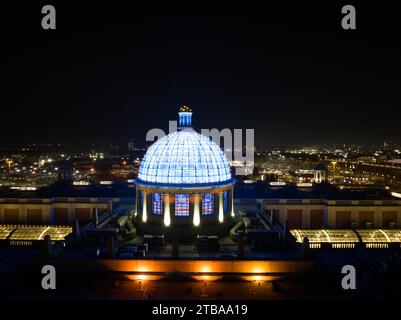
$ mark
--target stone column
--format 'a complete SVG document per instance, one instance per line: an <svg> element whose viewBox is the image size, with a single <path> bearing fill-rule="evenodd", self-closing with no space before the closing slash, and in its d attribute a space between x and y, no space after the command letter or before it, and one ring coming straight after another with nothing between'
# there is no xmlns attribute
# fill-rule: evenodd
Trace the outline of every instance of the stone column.
<svg viewBox="0 0 401 320"><path fill-rule="evenodd" d="M360 215L358 211L355 209L351 208L351 213L350 218L351 220L355 225L357 229L359 226L360 221L359 220Z"/></svg>
<svg viewBox="0 0 401 320"><path fill-rule="evenodd" d="M336 207L328 207L327 214L328 219L327 222L327 227L330 228L335 228L336 224Z"/></svg>
<svg viewBox="0 0 401 320"><path fill-rule="evenodd" d="M309 228L310 226L310 207L308 204L305 209L304 205L301 209L302 213L302 228Z"/></svg>
<svg viewBox="0 0 401 320"><path fill-rule="evenodd" d="M218 216L219 222L224 222L224 205L223 200L224 202L223 196L223 192L219 192L219 205L218 209L219 211Z"/></svg>
<svg viewBox="0 0 401 320"><path fill-rule="evenodd" d="M145 222L147 221L147 192L143 191L143 195L142 197L143 201L142 214L142 221Z"/></svg>
<svg viewBox="0 0 401 320"><path fill-rule="evenodd" d="M163 194L163 202L164 214L163 221L164 219L164 224L165 226L169 226L171 224L170 209L170 198L169 194Z"/></svg>
<svg viewBox="0 0 401 320"><path fill-rule="evenodd" d="M134 214L136 217L138 213L140 208L140 191L137 187L136 190L136 195L135 210Z"/></svg>
<svg viewBox="0 0 401 320"><path fill-rule="evenodd" d="M219 194L217 193L213 193L213 206L214 216L218 218L219 212Z"/></svg>
<svg viewBox="0 0 401 320"><path fill-rule="evenodd" d="M234 205L233 188L233 186L228 193L229 199L229 207L230 205L229 209L232 217L235 217Z"/></svg>
<svg viewBox="0 0 401 320"><path fill-rule="evenodd" d="M199 226L200 224L200 201L201 195L199 194L195 194L193 195L194 199L194 203L193 216L193 222L194 226Z"/></svg>
<svg viewBox="0 0 401 320"><path fill-rule="evenodd" d="M382 226L381 220L382 216L382 210L380 209L375 209L374 214L374 226L377 228L383 227Z"/></svg>
<svg viewBox="0 0 401 320"><path fill-rule="evenodd" d="M323 208L324 216L323 218L324 228L327 228L329 220L328 211L328 210L327 206L324 206Z"/></svg>
<svg viewBox="0 0 401 320"><path fill-rule="evenodd" d="M75 223L76 217L76 211L75 213L76 209L75 206L70 205L72 204L68 204L68 209L67 207L68 213L68 223L71 224Z"/></svg>

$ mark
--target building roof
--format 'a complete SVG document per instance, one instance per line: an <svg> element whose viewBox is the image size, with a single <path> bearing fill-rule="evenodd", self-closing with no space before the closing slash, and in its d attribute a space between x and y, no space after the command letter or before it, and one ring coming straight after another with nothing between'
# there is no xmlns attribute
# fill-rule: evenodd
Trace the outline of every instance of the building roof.
<svg viewBox="0 0 401 320"><path fill-rule="evenodd" d="M35 198L48 199L56 197L88 198L131 198L135 196L134 187L130 188L126 182L115 182L111 185L106 185L96 184L85 186L75 186L70 183L57 183L47 186L36 189L38 190L30 191L12 190L6 187L0 187L0 199L17 198L30 199Z"/></svg>
<svg viewBox="0 0 401 320"><path fill-rule="evenodd" d="M314 170L325 171L327 171L327 168L325 164L321 163L317 165L314 167Z"/></svg>
<svg viewBox="0 0 401 320"><path fill-rule="evenodd" d="M293 229L289 231L295 238L297 242L303 242L304 237L308 239L310 243L354 243L358 242L369 243L377 243L384 242L389 243L394 242L401 243L401 229L358 229L354 230L346 229L338 229L334 230L326 229Z"/></svg>
<svg viewBox="0 0 401 320"><path fill-rule="evenodd" d="M57 241L64 240L66 236L72 232L72 228L67 226L45 226L13 225L0 225L0 240L43 240L49 234L51 241Z"/></svg>
<svg viewBox="0 0 401 320"><path fill-rule="evenodd" d="M263 182L259 182L248 184L239 182L235 185L234 192L234 198L237 199L311 199L334 200L344 200L348 201L355 200L361 200L368 201L381 200L398 201L400 200L391 195L391 193L386 190L375 188L351 189L340 189L333 185L329 184L316 184L311 187L299 187L293 184L289 184L282 186L271 186Z"/></svg>

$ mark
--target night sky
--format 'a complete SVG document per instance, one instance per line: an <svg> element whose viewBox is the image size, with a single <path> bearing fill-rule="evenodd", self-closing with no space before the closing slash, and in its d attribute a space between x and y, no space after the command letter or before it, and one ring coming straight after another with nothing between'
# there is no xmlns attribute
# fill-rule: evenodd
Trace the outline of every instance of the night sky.
<svg viewBox="0 0 401 320"><path fill-rule="evenodd" d="M171 8L143 8L110 2L109 6L94 3L90 6L69 2L63 5L52 2L38 3L28 6L1 7L1 37L3 92L0 97L2 115L0 144L29 143L55 143L74 144L124 142L132 138L142 145L147 130L156 127L167 129L168 120L175 120L178 106L185 104L193 106L195 127L200 128L255 128L256 143L260 145L343 143L380 143L389 138L401 143L401 67L400 20L395 9L388 3L357 5L357 30L344 31L341 27L341 6L349 3L338 2L326 7L303 3L296 6L288 2L279 7L240 7L218 10L214 7L190 8L185 12ZM43 4L54 4L57 11L57 30L41 29L41 9Z"/></svg>

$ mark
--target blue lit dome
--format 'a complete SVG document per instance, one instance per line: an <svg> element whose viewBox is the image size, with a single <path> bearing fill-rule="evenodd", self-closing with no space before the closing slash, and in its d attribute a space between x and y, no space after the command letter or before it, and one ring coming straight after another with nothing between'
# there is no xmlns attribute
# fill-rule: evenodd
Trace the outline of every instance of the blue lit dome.
<svg viewBox="0 0 401 320"><path fill-rule="evenodd" d="M138 182L161 184L183 184L187 185L202 184L218 184L232 181L231 173L229 164L223 152L217 144L212 141L209 137L202 135L191 129L185 128L184 130L171 133L155 142L147 151L140 166L138 176Z"/></svg>

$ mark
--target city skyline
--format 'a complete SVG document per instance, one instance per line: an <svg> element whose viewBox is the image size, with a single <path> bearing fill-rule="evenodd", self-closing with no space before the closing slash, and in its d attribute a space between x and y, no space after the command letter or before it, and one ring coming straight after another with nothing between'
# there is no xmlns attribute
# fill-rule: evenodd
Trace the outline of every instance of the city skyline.
<svg viewBox="0 0 401 320"><path fill-rule="evenodd" d="M237 12L192 4L191 12L176 10L172 13L153 3L150 11L135 3L32 3L2 5L1 24L3 92L0 96L1 113L0 144L0 301L17 303L20 310L45 310L39 303L107 300L106 305L84 308L91 316L108 310L114 314L124 306L108 306L108 301L131 300L125 309L152 317L157 314L192 318L196 315L268 315L276 309L285 318L285 312L314 311L319 301L341 303L348 301L357 312L384 309L355 307L355 302L370 301L390 302L389 307L401 296L401 112L401 52L398 11L384 3L275 3L247 10L242 3ZM296 302L297 307L282 308L282 302ZM18 304L35 300L27 309ZM269 300L281 303L269 309Z"/></svg>

